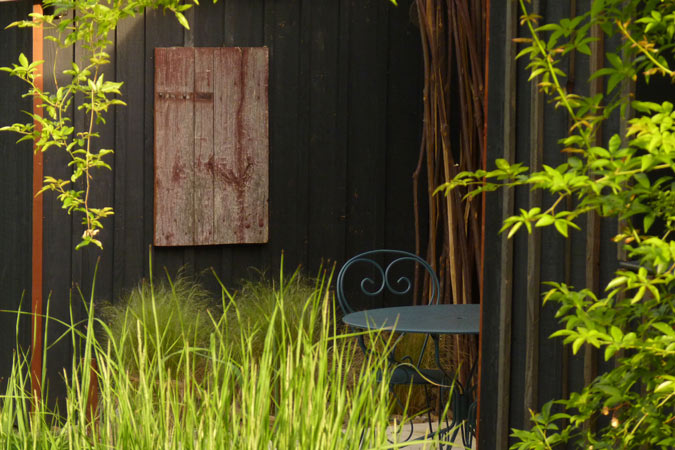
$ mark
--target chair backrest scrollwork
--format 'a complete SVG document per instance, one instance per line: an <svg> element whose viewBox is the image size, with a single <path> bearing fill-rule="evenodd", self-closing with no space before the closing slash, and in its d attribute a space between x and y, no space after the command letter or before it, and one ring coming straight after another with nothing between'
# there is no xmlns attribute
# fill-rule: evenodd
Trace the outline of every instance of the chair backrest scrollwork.
<svg viewBox="0 0 675 450"><path fill-rule="evenodd" d="M421 283L426 279L429 284L427 304L439 304L440 288L438 278L431 266L422 258L412 253L400 250L379 249L365 252L350 258L342 267L337 276L337 294L339 305L345 314L356 311L348 299L346 280L348 276L351 278L357 275L358 286L361 294L367 297L379 297L388 293L395 296L413 295L414 283L414 277L416 265L420 266L427 276L420 277Z"/></svg>

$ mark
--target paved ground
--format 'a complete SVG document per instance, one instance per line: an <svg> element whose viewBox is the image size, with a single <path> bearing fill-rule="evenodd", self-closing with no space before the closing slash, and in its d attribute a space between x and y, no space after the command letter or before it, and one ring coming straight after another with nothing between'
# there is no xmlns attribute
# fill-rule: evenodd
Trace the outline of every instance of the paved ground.
<svg viewBox="0 0 675 450"><path fill-rule="evenodd" d="M426 423L415 423L414 425L412 439L422 439L428 431L428 427ZM432 445L428 444L426 446L422 444L413 444L402 448L409 450L417 450L428 449L430 450L436 448ZM451 450L465 450L467 449L462 443L461 437L457 436L455 443ZM407 423L402 431L401 436L406 437L410 432L410 425ZM473 442L471 449L475 450L475 442Z"/></svg>

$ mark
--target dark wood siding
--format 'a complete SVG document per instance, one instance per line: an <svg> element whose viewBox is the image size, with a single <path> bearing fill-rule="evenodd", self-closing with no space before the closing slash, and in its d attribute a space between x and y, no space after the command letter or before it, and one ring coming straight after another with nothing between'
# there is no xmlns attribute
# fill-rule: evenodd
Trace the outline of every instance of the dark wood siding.
<svg viewBox="0 0 675 450"><path fill-rule="evenodd" d="M616 230L616 222L612 220L585 219L579 223L583 231L571 231L568 241L553 230L544 229L537 235L517 234L511 241L498 233L504 219L521 208L527 209L552 200L545 194L539 198L524 188L488 194L486 213L486 253L484 288L481 397L480 402L480 449L507 449L512 442L511 429L529 427L529 408L536 410L549 400L563 397L584 385L584 380L606 367L597 353L581 351L575 356L557 340L547 338L559 327L553 306L541 306L542 295L547 289L541 282L552 281L566 282L579 289L588 286L595 289L607 283L618 264L617 247L609 240ZM488 133L487 152L489 169L497 157L535 167L545 164L556 166L564 160L558 140L567 134L568 118L546 101L542 101L528 79L526 59L515 61L516 45L511 39L527 34L518 26L519 8L517 2L491 2ZM559 20L574 14L570 6L577 3L579 9L588 7L588 2L549 2L533 0L529 8L543 16L542 23ZM586 94L601 87L587 84L591 68L588 57L568 58L566 69L572 73L571 81ZM603 131L605 139L619 131L620 120L608 121Z"/></svg>
<svg viewBox="0 0 675 450"><path fill-rule="evenodd" d="M0 311L0 353L0 379L5 380L11 368L12 355L16 342L16 314L9 312L17 310L21 304L23 310L29 311L31 303L31 217L32 191L32 161L31 144L27 142L16 144L17 136L3 131L0 135ZM5 29L5 25L27 16L31 11L31 2L0 3L0 17L3 23L0 27L0 66L9 66L13 63L17 63L19 55L23 53L30 58L32 50L32 33L30 29ZM25 121L28 117L22 112L31 110L31 100L20 98L25 85L20 80L11 78L3 71L0 75L0 120L3 126L20 121ZM22 322L20 340L23 345L28 345L30 333L28 319ZM0 384L0 390L4 390L4 384Z"/></svg>
<svg viewBox="0 0 675 450"><path fill-rule="evenodd" d="M325 260L340 263L355 252L378 247L414 249L411 173L417 164L421 124L421 58L418 31L410 22L408 0L393 8L386 0L221 0L214 5L207 2L187 14L193 29L186 32L173 18L156 11L121 23L114 37L113 62L106 69L106 78L124 81L124 106L111 113L100 143L116 150L112 172L96 174L96 204L114 206L115 212L102 233L105 250L72 250L81 233L79 219L67 216L54 196L45 195L44 292L52 313L66 319L71 303L69 289L76 284L88 298L95 267L100 257L95 298L115 300L149 274L149 253L156 271L175 274L184 265L191 274L212 267L230 287L251 273L251 268L277 270L283 250L287 270L302 265L311 276ZM269 48L269 243L252 245L152 248L153 228L154 48L191 45L205 47L232 46L265 46ZM617 224L607 221L599 223L600 246L589 245L586 220L583 232L572 232L567 241L548 229L531 238L521 233L510 241L498 233L504 217L541 200L523 189L487 195L483 320L480 449L507 449L510 429L527 425L527 409L581 388L585 376L604 367L595 354L571 356L558 342L547 338L557 326L551 307L540 307L541 281L559 280L580 288L596 278L602 286L616 266L617 250L608 239ZM515 45L510 39L519 35L517 2L491 1L487 161L502 157L528 164L557 164L563 159L557 141L566 131L567 117L538 99L527 79L526 61L514 61ZM30 283L31 145L14 145L15 136L0 133L0 309L16 309L23 291L27 305ZM21 84L0 73L0 118L3 124L22 120L21 109L29 109L31 104L20 98ZM0 30L0 65L11 65L21 51L30 54L30 30ZM0 365L7 368L14 341L14 317L5 316L0 326ZM546 20L557 20L572 13L569 2L532 2ZM80 49L55 53L48 44L45 49L47 64L61 70L82 56ZM47 365L54 381L73 351L65 341L53 349ZM28 15L30 2L0 3L2 24ZM59 152L47 152L44 173L64 177L67 160ZM572 69L576 83L583 86L590 70L587 59L579 58ZM653 87L639 95L663 98L663 89ZM621 125L617 119L606 126L605 137L615 133ZM72 300L74 309L82 313L77 293ZM50 337L60 331L50 325Z"/></svg>
<svg viewBox="0 0 675 450"><path fill-rule="evenodd" d="M95 298L115 301L149 273L149 252L156 272L175 274L182 266L190 273L199 273L212 266L226 285L236 287L239 280L252 275L252 268L277 271L283 251L286 270L293 270L299 265L312 276L323 263L341 262L356 252L383 246L414 250L414 232L411 176L417 162L421 124L421 60L418 31L409 18L410 0L400 1L398 8L383 0L321 0L302 2L291 0L221 0L215 5L207 1L187 14L193 29L184 31L172 16L153 11L121 23L113 38L111 63L105 69L105 78L124 81L123 100L128 104L109 113L106 127L101 129L100 146L114 149L113 170L95 173L94 205L114 207L115 215L106 221L101 235L105 251L92 248L73 250L82 232L79 218L66 215L54 195L45 194L44 291L52 314L67 319L71 305L77 314L84 314L75 285L88 299L98 261ZM269 243L263 244L153 248L154 48L176 46L264 46L269 48ZM2 175L2 270L3 296L15 307L23 290L30 286L30 149L21 152L12 148L3 156ZM4 65L17 59L20 47L30 49L30 31L1 31L0 54ZM1 84L11 86L12 101L0 104L1 123L22 120L16 109L22 87L2 74ZM55 63L59 71L84 57L82 48L57 52L45 42L46 67ZM65 341L53 350L47 364L55 381L73 352ZM63 153L49 151L45 156L45 174L64 177L67 168ZM29 3L0 3L2 18L27 16ZM15 137L5 133L0 136L1 149L12 147ZM81 111L72 112L76 125L84 122ZM206 275L205 284L215 289L215 282ZM49 330L51 339L60 331L54 327ZM51 394L59 394L58 387L52 386ZM46 89L53 89L46 77Z"/></svg>

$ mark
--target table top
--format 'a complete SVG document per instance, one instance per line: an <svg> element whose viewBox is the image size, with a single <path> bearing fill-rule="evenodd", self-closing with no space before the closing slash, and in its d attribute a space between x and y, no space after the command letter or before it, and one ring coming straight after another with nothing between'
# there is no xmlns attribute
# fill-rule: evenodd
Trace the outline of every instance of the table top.
<svg viewBox="0 0 675 450"><path fill-rule="evenodd" d="M355 312L343 316L343 322L357 328L377 330L395 330L399 332L442 334L479 334L480 305L474 304L449 305L425 305L381 308Z"/></svg>

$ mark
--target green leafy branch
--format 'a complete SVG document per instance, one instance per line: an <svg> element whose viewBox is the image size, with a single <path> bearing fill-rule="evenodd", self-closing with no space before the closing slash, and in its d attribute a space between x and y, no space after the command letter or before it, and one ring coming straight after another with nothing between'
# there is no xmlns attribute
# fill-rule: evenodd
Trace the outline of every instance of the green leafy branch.
<svg viewBox="0 0 675 450"><path fill-rule="evenodd" d="M501 232L507 232L509 238L522 228L531 233L536 227L552 226L566 238L571 228L578 229L578 219L592 210L602 217L620 218L623 227L614 238L641 267L635 271L619 270L607 285L603 296L588 289L577 290L564 284L552 282L543 302L556 305L561 328L553 334L576 352L587 346L597 348L614 367L568 398L549 402L538 412L531 411L532 429L514 430L514 449L551 449L574 442L575 448L668 449L675 446L675 293L675 244L669 240L675 227L675 109L671 103L640 102L620 94L618 87L624 83L656 76L675 78L667 63L675 54L675 1L593 0L587 13L540 26L541 17L527 11L526 0L521 0L521 24L530 34L515 41L525 46L517 57L528 57L530 78L557 108L562 108L571 120L567 136L560 140L561 150L567 155L566 162L555 167L544 165L534 172L520 163L497 159L493 169L462 173L436 190L445 193L458 188L467 191L466 198L503 188L523 186L548 192L546 206L525 208L505 220ZM589 55L599 33L622 38L618 48L606 54L606 65L592 74L589 80L604 79L605 90L590 96L570 92L564 67L569 54ZM601 143L597 131L612 114L624 114L629 103L638 116L630 120L625 135L616 134ZM586 426L604 416L594 427Z"/></svg>
<svg viewBox="0 0 675 450"><path fill-rule="evenodd" d="M603 93L587 98L568 92L561 82L567 75L560 68L562 57L573 50L585 55L594 39L587 35L592 26L600 27L610 33L607 24L627 24L613 0L594 2L591 11L572 19L563 19L560 24L537 26L538 16L526 12L524 0L520 1L524 12L520 22L527 27L532 37L517 40L529 44L517 57L529 56L530 79L536 79L543 92L552 97L556 107L562 107L567 111L572 123L568 136L561 140L562 150L569 155L567 162L557 167L543 166L541 171L530 173L528 168L502 160L496 160L496 170L460 173L452 180L436 189L446 193L459 187L469 188L468 197L505 187L528 185L533 189L544 189L556 195L550 207L525 210L506 220L502 231L509 230L509 237L522 227L531 232L534 227L554 225L559 233L567 238L569 228L578 228L575 221L590 210L599 211L605 216L618 215L622 220L641 215L646 232L657 219L672 225L672 217L656 206L664 188L671 182L669 178L661 178L653 182L644 174L646 170L672 169L672 104L665 102L661 105L632 101L633 109L648 114L632 121L629 133L623 138L617 135L611 137L606 148L595 144L597 127L619 106L625 106L626 98L609 99L608 105L602 106ZM637 70L629 57L627 61L609 52L608 59L612 67L599 69L591 78L608 77L608 92L614 90L617 84L636 76ZM627 221L627 229L623 234L630 240L640 239L631 222ZM646 46L636 47L628 40L624 46L627 51L639 55ZM568 197L574 198L578 204L570 211L561 208L568 204L562 200ZM653 68L648 60L639 64L644 73L649 73ZM551 33L547 41L542 37L542 33ZM626 147L623 141L633 137ZM622 32L629 33L625 25Z"/></svg>
<svg viewBox="0 0 675 450"><path fill-rule="evenodd" d="M147 8L161 8L172 12L184 28L190 28L183 13L193 5L176 0L112 0L97 2L82 0L44 0L45 6L53 8L53 14L31 13L29 19L12 23L8 27L44 27L46 39L54 43L58 50L78 44L86 51L84 68L75 63L62 73L70 80L61 87L54 67L52 71L54 91L49 92L39 88L36 82L43 61L30 61L21 53L18 63L0 69L24 81L29 86L24 96L37 99L42 111L27 112L31 122L17 123L2 127L0 131L10 131L21 135L18 141L33 140L36 151L44 152L51 148L65 151L70 159L68 166L71 170L71 176L66 180L47 175L39 195L46 191L54 191L68 214L76 213L81 215L84 231L76 249L92 244L102 249L103 245L97 236L103 227L102 221L114 213L111 207L92 207L91 202L93 175L97 169L112 169L105 159L114 153L112 149L96 148L95 140L100 137L97 127L105 124L105 116L112 107L126 105L120 98L123 83L106 80L101 69L111 60L106 50L111 44L110 35L120 20L140 14ZM86 116L84 127L77 131L71 122L70 113L77 97L82 99L76 108Z"/></svg>

